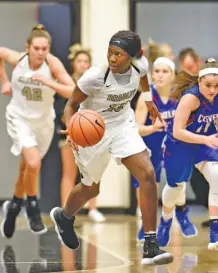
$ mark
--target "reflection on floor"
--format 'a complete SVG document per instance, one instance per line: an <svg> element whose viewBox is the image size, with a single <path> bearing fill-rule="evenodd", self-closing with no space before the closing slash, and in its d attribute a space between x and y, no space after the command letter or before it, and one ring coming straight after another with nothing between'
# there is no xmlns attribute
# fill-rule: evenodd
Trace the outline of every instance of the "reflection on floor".
<svg viewBox="0 0 218 273"><path fill-rule="evenodd" d="M208 230L200 227L201 221L205 220L207 216L203 209L192 208L192 219L197 225L199 232L197 237L190 239L184 239L181 235L177 223L174 223L171 243L168 248L174 255L175 259L173 263L166 266L149 266L145 267L140 265L142 246L136 243L136 235L138 227L137 218L129 216L107 216L107 222L100 224L94 224L88 221L86 217L82 216L78 217L76 222L78 235L80 235L81 245L80 249L74 252L60 245L49 217L43 217L50 228L46 234L39 236L32 234L28 229L24 217L19 218L17 231L13 239L7 240L0 237L1 257L0 273L29 273L52 272L65 272L124 273L187 273L195 272L202 273L213 273L218 272L218 252L207 250L208 238Z"/></svg>

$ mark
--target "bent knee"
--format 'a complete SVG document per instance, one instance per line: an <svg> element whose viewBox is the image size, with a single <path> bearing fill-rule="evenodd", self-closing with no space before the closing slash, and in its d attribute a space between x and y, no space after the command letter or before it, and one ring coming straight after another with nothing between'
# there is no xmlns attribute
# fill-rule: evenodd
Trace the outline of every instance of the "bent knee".
<svg viewBox="0 0 218 273"><path fill-rule="evenodd" d="M100 192L100 184L96 184L94 182L91 188L91 197L93 198L98 196Z"/></svg>
<svg viewBox="0 0 218 273"><path fill-rule="evenodd" d="M32 171L34 172L38 172L41 166L41 160L38 158L30 158L32 159L28 159L26 162L26 167Z"/></svg>
<svg viewBox="0 0 218 273"><path fill-rule="evenodd" d="M156 177L155 179L155 175L154 168L152 166L148 166L148 167L141 169L139 173L138 172L138 176L137 181L138 179L139 183L146 183L144 182L151 183L155 183Z"/></svg>

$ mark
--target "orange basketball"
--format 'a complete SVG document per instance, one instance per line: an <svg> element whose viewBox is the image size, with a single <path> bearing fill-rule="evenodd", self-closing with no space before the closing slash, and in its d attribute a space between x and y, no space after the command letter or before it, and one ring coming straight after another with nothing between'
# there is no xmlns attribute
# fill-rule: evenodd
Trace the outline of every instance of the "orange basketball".
<svg viewBox="0 0 218 273"><path fill-rule="evenodd" d="M97 112L90 110L81 110L72 116L68 125L68 133L71 139L78 145L84 147L92 146L96 144L101 140L104 135L105 129L105 124L103 119Z"/></svg>

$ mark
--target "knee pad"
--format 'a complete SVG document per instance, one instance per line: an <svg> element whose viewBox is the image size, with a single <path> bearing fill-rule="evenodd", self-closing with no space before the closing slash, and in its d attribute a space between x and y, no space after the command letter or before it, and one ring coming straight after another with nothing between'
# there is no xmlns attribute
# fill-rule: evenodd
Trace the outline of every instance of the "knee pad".
<svg viewBox="0 0 218 273"><path fill-rule="evenodd" d="M185 193L186 183L184 182L180 182L182 183L177 183L177 187L170 187L169 185L165 185L165 186L162 193L162 201L164 205L165 206L169 208L170 208L174 207L177 203L177 202L181 195L184 195L185 197Z"/></svg>
<svg viewBox="0 0 218 273"><path fill-rule="evenodd" d="M211 192L218 194L218 185L217 181L218 173L218 162L201 162L198 164L196 164L196 166L201 172L204 176L208 183L209 183L210 191Z"/></svg>
<svg viewBox="0 0 218 273"><path fill-rule="evenodd" d="M203 162L201 165L199 164L201 167L201 169L199 169L202 173L209 184L209 206L218 206L218 185L217 181L218 173L218 162Z"/></svg>

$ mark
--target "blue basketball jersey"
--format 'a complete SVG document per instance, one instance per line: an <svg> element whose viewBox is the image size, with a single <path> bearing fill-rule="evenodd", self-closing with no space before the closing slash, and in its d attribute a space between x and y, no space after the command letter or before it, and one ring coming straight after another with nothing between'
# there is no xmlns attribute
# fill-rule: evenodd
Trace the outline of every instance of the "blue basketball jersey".
<svg viewBox="0 0 218 273"><path fill-rule="evenodd" d="M218 95L215 96L213 103L211 103L199 92L198 84L185 92L184 95L188 94L192 94L198 97L200 101L200 105L198 109L192 113L191 114L189 119L187 125L186 129L191 132L202 135L211 135L217 132L216 127L216 121L218 117Z"/></svg>
<svg viewBox="0 0 218 273"><path fill-rule="evenodd" d="M153 152L160 151L164 137L165 137L168 130L172 132L173 121L177 104L178 103L170 99L165 103L163 102L154 85L151 85L151 86L153 101L161 115L167 124L167 129L164 131L160 132L156 132L148 136L143 137L144 141L149 148ZM150 117L150 116L149 112L146 120L145 125L152 125L152 121Z"/></svg>
<svg viewBox="0 0 218 273"><path fill-rule="evenodd" d="M202 161L218 161L218 151L210 148L204 145L198 144L187 143L179 140L174 139L172 130L169 130L166 142L165 161L166 172L167 176L168 184L175 187L178 182L186 181L187 182L191 176L193 165ZM196 85L184 92L183 96L188 94L192 94L199 98L200 104L199 108L192 112L187 123L186 128L187 130L196 134L205 135L211 135L216 133L217 131L216 121L218 117L218 94L214 99L213 103L211 103L200 93L198 85Z"/></svg>
<svg viewBox="0 0 218 273"><path fill-rule="evenodd" d="M154 85L150 86L152 93L153 101L161 115L163 119L164 119L168 126L166 130L161 132L156 132L150 135L142 137L146 145L151 151L152 152L151 159L152 164L153 164L156 176L156 182L160 182L160 177L161 173L163 156L163 152L162 145L168 129L172 132L172 128L173 120L177 103L173 101L170 99L165 103L161 100L160 96L156 90ZM149 112L146 120L144 125L152 125L152 121L150 117L150 116ZM133 185L136 189L139 185L138 182L133 177L132 182Z"/></svg>

